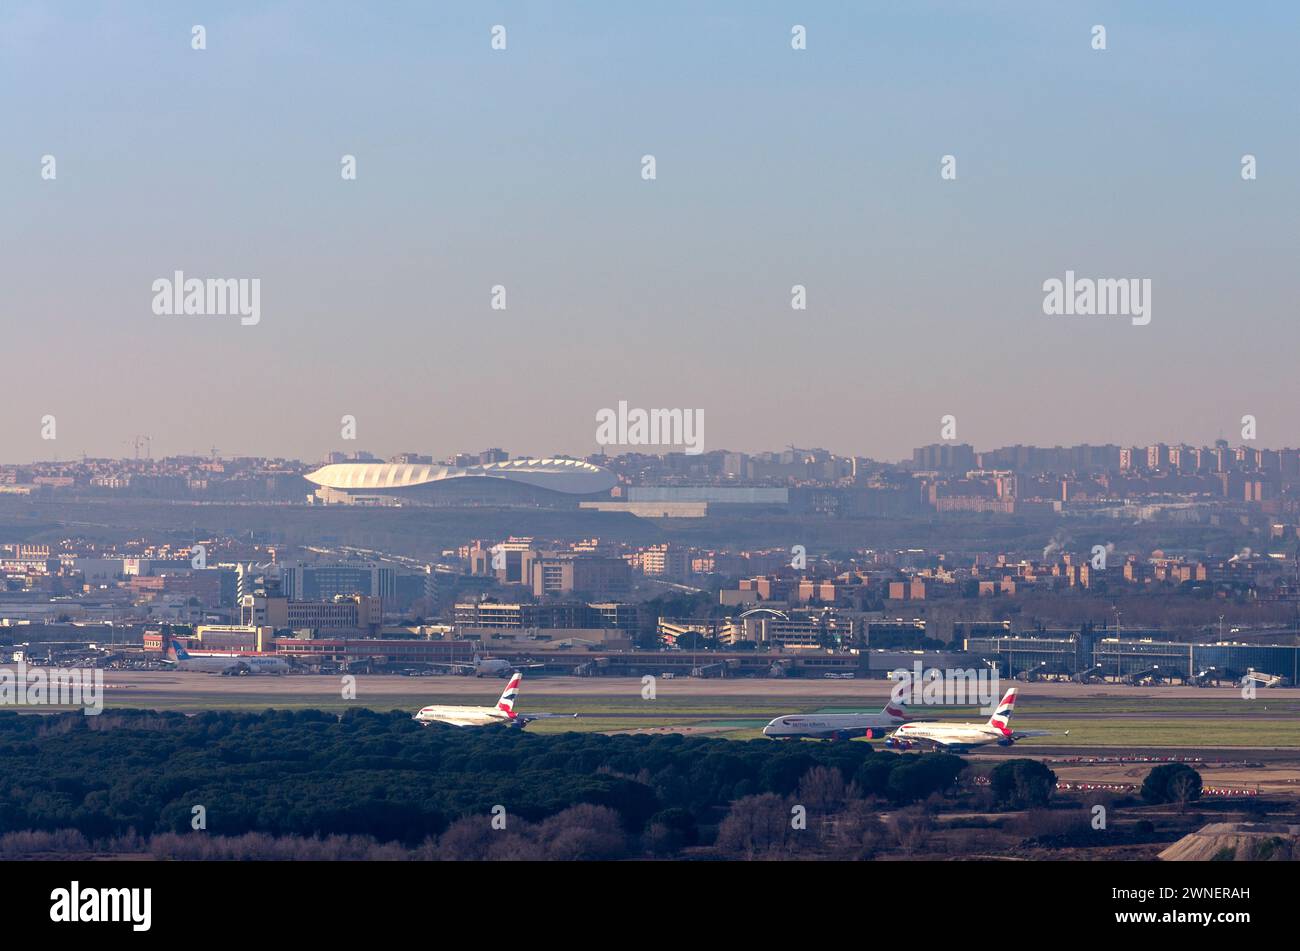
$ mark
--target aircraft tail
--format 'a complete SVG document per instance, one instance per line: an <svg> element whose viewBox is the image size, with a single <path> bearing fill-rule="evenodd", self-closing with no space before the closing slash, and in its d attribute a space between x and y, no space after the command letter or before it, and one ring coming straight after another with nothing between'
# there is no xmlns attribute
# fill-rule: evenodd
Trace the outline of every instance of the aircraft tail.
<svg viewBox="0 0 1300 951"><path fill-rule="evenodd" d="M503 711L512 719L515 717L514 706L522 678L522 672L516 672L511 675L510 679L497 704L497 709Z"/></svg>
<svg viewBox="0 0 1300 951"><path fill-rule="evenodd" d="M889 691L889 701L881 713L896 720L907 720L907 704L916 702L913 692L917 687L910 676L894 682L893 690Z"/></svg>
<svg viewBox="0 0 1300 951"><path fill-rule="evenodd" d="M164 631L162 636L163 652L164 659L175 662L189 659L188 651L172 635L169 631Z"/></svg>
<svg viewBox="0 0 1300 951"><path fill-rule="evenodd" d="M890 699L882 710L883 714L895 719L906 719L907 713L906 707L911 700L911 684L909 680L906 684L898 684L891 692Z"/></svg>
<svg viewBox="0 0 1300 951"><path fill-rule="evenodd" d="M1010 735L1011 731L1009 726L1014 707L1018 688L1012 687L1006 693L994 713L990 718L987 725L995 728L1005 735Z"/></svg>

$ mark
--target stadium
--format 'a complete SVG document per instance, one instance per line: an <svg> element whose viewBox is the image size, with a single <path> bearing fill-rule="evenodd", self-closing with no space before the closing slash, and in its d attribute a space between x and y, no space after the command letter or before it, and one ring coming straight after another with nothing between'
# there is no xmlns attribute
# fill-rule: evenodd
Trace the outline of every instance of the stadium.
<svg viewBox="0 0 1300 951"><path fill-rule="evenodd" d="M519 459L464 467L434 464L350 463L329 464L304 476L319 487L314 494L315 501L326 504L371 505L513 505L575 508L580 500L605 497L618 480L608 469L577 459L553 458L549 459Z"/></svg>

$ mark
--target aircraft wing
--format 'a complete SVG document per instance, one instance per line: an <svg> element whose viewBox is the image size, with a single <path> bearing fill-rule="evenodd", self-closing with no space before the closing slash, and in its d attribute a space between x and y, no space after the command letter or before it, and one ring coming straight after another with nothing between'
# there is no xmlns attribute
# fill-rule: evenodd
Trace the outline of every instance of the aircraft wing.
<svg viewBox="0 0 1300 951"><path fill-rule="evenodd" d="M963 747L966 745L958 741L951 741L937 738L916 736L912 735L910 736L905 734L901 737L894 737L905 743L911 744L936 750L941 750L948 749L952 747Z"/></svg>
<svg viewBox="0 0 1300 951"><path fill-rule="evenodd" d="M514 720L522 725L537 719L558 718L577 718L580 714L565 714L541 712L535 712L526 714L522 713L515 716Z"/></svg>

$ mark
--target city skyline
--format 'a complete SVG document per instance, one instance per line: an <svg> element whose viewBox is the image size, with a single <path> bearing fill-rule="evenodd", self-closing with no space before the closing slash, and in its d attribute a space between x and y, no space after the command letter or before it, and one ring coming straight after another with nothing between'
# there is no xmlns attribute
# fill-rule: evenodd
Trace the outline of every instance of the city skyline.
<svg viewBox="0 0 1300 951"><path fill-rule="evenodd" d="M181 459L215 459L223 461L254 459L319 466L337 462L391 462L417 456L422 460L411 465L457 465L456 457L474 457L501 454L504 458L541 460L562 458L589 459L598 457L692 455L674 447L621 445L600 447L585 453L552 452L520 453L498 447L486 448L491 439L478 448L461 447L447 452L425 452L410 446L380 452L369 446L327 448L312 456L298 456L282 453L245 453L203 451L156 453L143 438L137 453L112 453L100 456L88 453L65 458L54 456L26 460L0 459L0 466L74 465L84 461L142 462ZM788 453L827 453L836 458L859 459L886 466L904 467L912 465L917 451L933 447L967 448L976 456L992 454L1016 448L1043 451L1067 450L1079 448L1127 450L1145 450L1152 448L1211 450L1220 442L1228 449L1273 453L1300 452L1300 445L1283 445L1241 438L1218 440L1201 444L1182 440L1160 439L1150 443L1132 444L1114 441L1043 444L997 441L984 447L962 440L934 440L916 445L897 458L860 450L840 451L809 443L750 449L727 447L707 448L701 455L724 453L755 457Z"/></svg>

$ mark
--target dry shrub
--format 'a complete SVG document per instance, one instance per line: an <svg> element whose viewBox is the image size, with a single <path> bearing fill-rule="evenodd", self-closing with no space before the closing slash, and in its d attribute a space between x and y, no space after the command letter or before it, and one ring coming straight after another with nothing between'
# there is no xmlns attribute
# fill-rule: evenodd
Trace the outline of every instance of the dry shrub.
<svg viewBox="0 0 1300 951"><path fill-rule="evenodd" d="M790 807L785 799L773 793L743 797L735 802L720 825L715 843L718 849L731 857L751 859L779 857L793 852L800 831L792 829Z"/></svg>
<svg viewBox="0 0 1300 951"><path fill-rule="evenodd" d="M10 832L0 836L0 857L7 858L19 857L39 853L77 853L89 851L92 846L82 833L74 829L61 829L53 831L30 830Z"/></svg>

